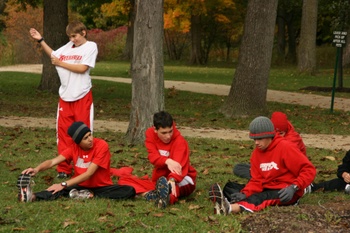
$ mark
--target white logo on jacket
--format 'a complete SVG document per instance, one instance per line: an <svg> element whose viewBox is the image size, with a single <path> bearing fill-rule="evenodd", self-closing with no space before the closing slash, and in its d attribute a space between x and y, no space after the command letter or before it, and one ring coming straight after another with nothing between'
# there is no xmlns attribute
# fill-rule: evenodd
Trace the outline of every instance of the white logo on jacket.
<svg viewBox="0 0 350 233"><path fill-rule="evenodd" d="M165 150L158 150L160 155L163 156L164 156L168 157L170 154L170 152Z"/></svg>
<svg viewBox="0 0 350 233"><path fill-rule="evenodd" d="M260 167L262 171L269 171L273 169L279 170L279 169L276 163L275 162L271 162L269 163L264 163L260 164Z"/></svg>
<svg viewBox="0 0 350 233"><path fill-rule="evenodd" d="M76 163L76 167L83 168L88 168L91 163L92 162L88 162L84 163L84 159L80 158L79 157Z"/></svg>

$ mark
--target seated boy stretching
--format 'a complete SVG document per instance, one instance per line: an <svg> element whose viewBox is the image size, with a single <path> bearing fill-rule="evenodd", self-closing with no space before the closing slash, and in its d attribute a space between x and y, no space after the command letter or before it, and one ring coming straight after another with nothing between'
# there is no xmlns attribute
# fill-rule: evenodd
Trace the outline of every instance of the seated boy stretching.
<svg viewBox="0 0 350 233"><path fill-rule="evenodd" d="M307 156L306 152L306 148L304 143L300 135L295 131L294 127L288 119L286 114L285 114L281 112L274 112L271 116L271 122L273 123L276 134L278 134L286 139L286 140L291 142L296 145L299 150L306 156ZM244 178L249 179L251 178L250 171L250 164L248 163L240 163L235 165L233 169L233 173L238 176Z"/></svg>
<svg viewBox="0 0 350 233"><path fill-rule="evenodd" d="M309 193L317 191L324 191L322 192L331 191L341 191L347 193L345 194L350 194L350 151L347 151L343 159L342 160L342 164L339 165L337 171L337 178L336 178L326 181L318 183L314 183L309 186L306 190L307 193Z"/></svg>
<svg viewBox="0 0 350 233"><path fill-rule="evenodd" d="M110 160L111 156L108 145L103 139L93 138L90 128L82 122L75 122L68 128L68 134L71 136L75 143L66 148L61 154L54 158L43 162L34 168L28 168L24 170L18 178L17 185L19 189L18 200L22 202L30 202L44 200L53 200L62 196L80 199L96 197L115 199L126 199L135 197L135 191L133 187L129 186L122 186L113 184L110 175ZM38 172L46 170L64 161L74 162L74 176L70 179L61 183L51 185L46 190L32 194L31 185L31 176L35 176Z"/></svg>
<svg viewBox="0 0 350 233"><path fill-rule="evenodd" d="M153 127L148 128L146 131L145 145L148 152L148 159L154 166L152 177L152 181L156 183L156 189L148 192L145 195L146 200L151 201L155 201L155 204L160 208L164 208L169 204L173 204L177 202L179 198L188 196L195 190L196 184L196 178L197 172L190 164L190 150L187 142L177 129L171 115L164 111L155 113L153 119Z"/></svg>
<svg viewBox="0 0 350 233"><path fill-rule="evenodd" d="M304 195L304 189L313 181L316 174L316 169L308 159L296 146L279 135L275 133L274 126L269 118L260 116L256 118L250 123L249 130L250 132L249 137L255 141L255 147L250 158L251 168L251 178L246 185L239 184L234 182L228 182L222 191L220 186L216 183L212 185L209 191L209 196L214 205L214 213L226 215L232 213L238 213L244 210L252 212L259 211L269 206L280 205L291 205L297 203L300 198Z"/></svg>

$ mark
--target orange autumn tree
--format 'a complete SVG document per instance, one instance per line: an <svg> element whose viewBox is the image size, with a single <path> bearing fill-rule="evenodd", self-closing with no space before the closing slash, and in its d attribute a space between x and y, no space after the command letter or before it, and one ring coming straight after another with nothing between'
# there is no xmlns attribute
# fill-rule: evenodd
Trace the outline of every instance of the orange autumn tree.
<svg viewBox="0 0 350 233"><path fill-rule="evenodd" d="M180 60L182 56L184 50L188 45L189 40L190 36L189 33L191 28L190 13L185 9L187 5L188 1L182 1L179 4L177 0L165 0L164 7L164 33L165 43L167 51L167 54L171 60Z"/></svg>
<svg viewBox="0 0 350 233"><path fill-rule="evenodd" d="M241 8L239 9L245 9L244 0L188 0L184 1L170 0L165 0L164 6L165 10L164 18L165 40L170 59L180 59L183 51L188 47L191 52L189 55L191 64L207 64L213 47L215 46L215 50L219 50L224 47L228 50L225 56L227 61L229 59L230 49L241 38L244 19L244 11L240 10L236 7L237 3Z"/></svg>
<svg viewBox="0 0 350 233"><path fill-rule="evenodd" d="M6 27L4 31L4 35L6 39L5 45L0 47L0 51L2 55L1 61L8 60L11 64L26 63L40 63L42 58L42 54L40 48L34 40L30 37L29 32L30 27L37 27L38 30L42 31L42 26L43 14L42 9L32 7L28 5L26 7L26 11L23 10L23 7L14 0L10 0L6 6L5 12L6 14L4 22L6 23Z"/></svg>
<svg viewBox="0 0 350 233"><path fill-rule="evenodd" d="M241 38L244 18L244 10L238 11L236 7L237 4L244 8L244 0L185 0L181 1L175 0L164 0L164 41L168 57L172 60L180 60L185 55L186 57L191 56L191 61L201 60L199 63L206 63L209 58L211 50L214 45L216 49L227 48L226 58L228 60L231 46ZM113 22L118 25L124 21L125 24L132 25L132 17L134 0L114 0L110 3L106 3L101 6L101 11L103 14L103 18L99 19L101 24L103 20ZM191 51L191 53L184 54L187 51ZM128 41L133 38L127 38Z"/></svg>

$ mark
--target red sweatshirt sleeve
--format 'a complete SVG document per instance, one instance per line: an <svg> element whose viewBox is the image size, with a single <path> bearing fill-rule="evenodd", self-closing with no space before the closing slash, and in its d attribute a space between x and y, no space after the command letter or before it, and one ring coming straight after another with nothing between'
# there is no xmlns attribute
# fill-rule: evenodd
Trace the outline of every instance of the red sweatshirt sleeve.
<svg viewBox="0 0 350 233"><path fill-rule="evenodd" d="M160 141L154 131L153 127L147 129L145 134L146 134L145 144L148 154L148 158L151 164L158 167L163 166L165 165L165 161L169 158L166 156L162 156L159 151L159 149L157 145L157 144L161 143L158 141Z"/></svg>
<svg viewBox="0 0 350 233"><path fill-rule="evenodd" d="M178 135L174 141L174 142L171 149L170 158L179 163L182 167L182 174L178 175L174 173L170 173L168 177L169 180L169 178L173 178L178 182L182 181L184 178L188 173L190 164L189 157L189 149L187 141L180 135Z"/></svg>

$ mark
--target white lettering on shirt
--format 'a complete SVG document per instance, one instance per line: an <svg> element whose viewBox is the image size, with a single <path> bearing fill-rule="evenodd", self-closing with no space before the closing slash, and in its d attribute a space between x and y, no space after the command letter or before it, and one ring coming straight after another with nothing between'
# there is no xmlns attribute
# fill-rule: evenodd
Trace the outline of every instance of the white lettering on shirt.
<svg viewBox="0 0 350 233"><path fill-rule="evenodd" d="M76 163L76 167L83 168L88 168L91 163L92 162L86 162L85 164L84 159L80 158L78 158Z"/></svg>
<svg viewBox="0 0 350 233"><path fill-rule="evenodd" d="M167 158L170 154L170 152L165 150L158 150L161 156L166 156Z"/></svg>
<svg viewBox="0 0 350 233"><path fill-rule="evenodd" d="M264 163L260 164L260 167L262 171L269 171L273 169L279 170L279 169L276 163L275 162L271 162L269 163Z"/></svg>

